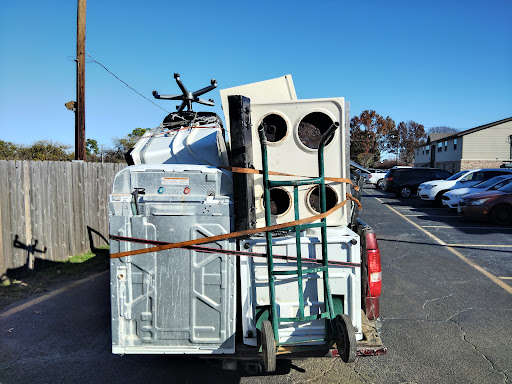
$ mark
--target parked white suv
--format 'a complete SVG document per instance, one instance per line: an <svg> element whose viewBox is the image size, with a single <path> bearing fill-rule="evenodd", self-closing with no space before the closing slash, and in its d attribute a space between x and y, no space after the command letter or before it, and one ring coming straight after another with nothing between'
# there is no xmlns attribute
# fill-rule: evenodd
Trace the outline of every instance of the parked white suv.
<svg viewBox="0 0 512 384"><path fill-rule="evenodd" d="M462 171L452 176L445 180L435 180L422 183L418 188L418 195L422 200L431 201L441 204L443 194L451 189L463 188L470 187L476 184L500 175L512 173L512 169L475 169Z"/></svg>
<svg viewBox="0 0 512 384"><path fill-rule="evenodd" d="M371 169L372 173L368 174L367 183L373 184L374 185L378 188L383 188L384 184L384 180L386 173L390 170L386 169L374 169L376 170L372 170Z"/></svg>
<svg viewBox="0 0 512 384"><path fill-rule="evenodd" d="M466 195L474 193L478 193L483 192L490 190L496 190L512 182L512 174L497 176L488 180L479 183L467 188L466 187L462 188L453 189L443 194L442 199L443 206L444 205L454 209L457 209L460 199Z"/></svg>

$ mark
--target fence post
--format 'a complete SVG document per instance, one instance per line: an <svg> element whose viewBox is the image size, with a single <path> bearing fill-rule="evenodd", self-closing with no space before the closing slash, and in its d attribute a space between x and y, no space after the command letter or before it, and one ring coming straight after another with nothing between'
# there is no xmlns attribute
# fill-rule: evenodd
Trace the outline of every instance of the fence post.
<svg viewBox="0 0 512 384"><path fill-rule="evenodd" d="M27 263L28 271L33 271L35 264L35 259L34 252L32 252L32 228L30 206L30 180L29 165L28 161L23 161L23 185L24 205L25 235L25 239L28 252L28 258Z"/></svg>

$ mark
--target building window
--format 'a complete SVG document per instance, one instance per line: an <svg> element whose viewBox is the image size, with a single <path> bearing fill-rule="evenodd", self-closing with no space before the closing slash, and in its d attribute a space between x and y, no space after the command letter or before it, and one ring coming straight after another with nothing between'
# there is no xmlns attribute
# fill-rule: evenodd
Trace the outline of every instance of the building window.
<svg viewBox="0 0 512 384"><path fill-rule="evenodd" d="M425 153L425 147L423 147L422 150L422 155L426 154Z"/></svg>
<svg viewBox="0 0 512 384"><path fill-rule="evenodd" d="M429 152L430 149L428 148L430 148L427 144L427 146L425 146L426 153L428 156Z"/></svg>
<svg viewBox="0 0 512 384"><path fill-rule="evenodd" d="M438 145L438 152L441 152L442 150L442 142L439 142Z"/></svg>
<svg viewBox="0 0 512 384"><path fill-rule="evenodd" d="M444 148L445 146L444 150L447 151L448 145L448 141L445 141L444 144Z"/></svg>
<svg viewBox="0 0 512 384"><path fill-rule="evenodd" d="M457 148L457 139L454 139L454 146L453 147L455 151Z"/></svg>

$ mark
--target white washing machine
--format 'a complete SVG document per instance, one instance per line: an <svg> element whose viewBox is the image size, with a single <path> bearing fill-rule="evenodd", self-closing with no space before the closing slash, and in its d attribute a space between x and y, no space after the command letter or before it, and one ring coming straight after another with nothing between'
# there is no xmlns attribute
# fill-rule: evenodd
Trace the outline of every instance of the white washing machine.
<svg viewBox="0 0 512 384"><path fill-rule="evenodd" d="M265 257L240 257L240 272L243 336L243 340L246 345L257 345L257 323L260 311L269 304L269 296L267 262ZM356 331L356 340L362 340L361 289L361 272L359 266L330 266L328 271L332 297L342 300L343 312L349 316ZM360 240L358 235L346 227L328 228L328 260L355 263L360 263ZM275 286L278 317L297 317L299 304L297 278L283 275L275 276ZM280 339L282 343L300 340L321 338L325 333L325 319L295 323L281 323L279 327ZM324 310L323 281L323 273L313 273L303 279L303 293L305 309L305 315L317 314ZM303 258L321 259L321 245L319 231L309 230L301 235L301 253ZM274 255L296 256L295 235L273 238L273 251ZM254 237L241 242L241 249L251 252L266 253L266 239ZM296 261L274 259L275 270L280 271L297 269ZM308 268L319 265L303 262L303 267Z"/></svg>

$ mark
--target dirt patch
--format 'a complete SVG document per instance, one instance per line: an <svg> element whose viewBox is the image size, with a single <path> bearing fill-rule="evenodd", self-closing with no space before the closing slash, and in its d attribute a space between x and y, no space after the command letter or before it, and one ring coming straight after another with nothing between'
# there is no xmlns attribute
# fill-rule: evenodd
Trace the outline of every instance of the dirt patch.
<svg viewBox="0 0 512 384"><path fill-rule="evenodd" d="M19 279L13 278L7 278L0 284L0 310L17 301L22 300L34 295L39 295L49 290L49 287L84 278L96 273L104 271L109 268L109 249L95 249L94 252L88 252L85 254L72 257L65 261L56 263L52 263L50 267L33 272L28 276Z"/></svg>
<svg viewBox="0 0 512 384"><path fill-rule="evenodd" d="M322 134L319 128L312 124L307 122L300 122L298 129L298 135L301 142L309 148L318 149L320 141Z"/></svg>
<svg viewBox="0 0 512 384"><path fill-rule="evenodd" d="M312 112L304 117L301 121L298 127L298 136L301 142L307 147L313 149L318 149L322 135L330 128L333 123L332 119L324 113L320 112ZM332 136L326 141L326 145L330 143L333 137Z"/></svg>
<svg viewBox="0 0 512 384"><path fill-rule="evenodd" d="M320 189L317 185L311 192L309 196L309 202L310 206L315 212L319 213L321 212L320 201ZM328 210L334 207L337 203L337 195L333 188L329 186L326 186L326 209Z"/></svg>

